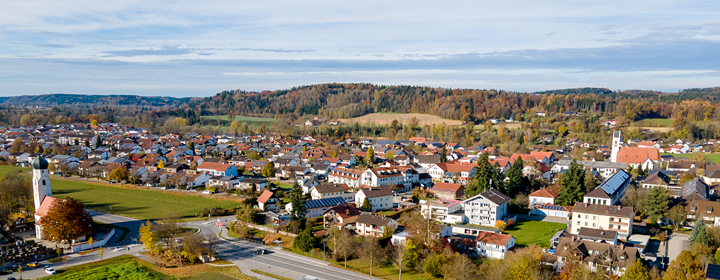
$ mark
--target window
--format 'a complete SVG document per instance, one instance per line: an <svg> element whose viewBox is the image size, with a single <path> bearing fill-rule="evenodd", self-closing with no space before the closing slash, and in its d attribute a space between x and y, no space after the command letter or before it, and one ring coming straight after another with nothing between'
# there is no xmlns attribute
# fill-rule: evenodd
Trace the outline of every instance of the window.
<svg viewBox="0 0 720 280"><path fill-rule="evenodd" d="M596 227L596 223L593 223L592 226L595 227Z"/></svg>
<svg viewBox="0 0 720 280"><path fill-rule="evenodd" d="M588 222L585 222L585 226L588 226Z"/></svg>
<svg viewBox="0 0 720 280"><path fill-rule="evenodd" d="M593 216L593 220L596 220L597 218L597 216Z"/></svg>
<svg viewBox="0 0 720 280"><path fill-rule="evenodd" d="M42 185L45 185L46 183L44 178L42 181Z"/></svg>

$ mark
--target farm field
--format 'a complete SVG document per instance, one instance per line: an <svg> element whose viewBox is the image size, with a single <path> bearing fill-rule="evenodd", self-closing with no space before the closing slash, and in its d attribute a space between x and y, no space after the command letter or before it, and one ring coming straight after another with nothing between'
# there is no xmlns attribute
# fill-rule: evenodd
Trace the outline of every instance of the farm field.
<svg viewBox="0 0 720 280"><path fill-rule="evenodd" d="M703 153L706 159L711 162L718 164L720 164L720 154L707 153ZM661 153L661 155L671 155L678 158L692 158L694 154L695 153L677 154L665 153Z"/></svg>
<svg viewBox="0 0 720 280"><path fill-rule="evenodd" d="M418 118L420 126L446 123L446 125L462 125L462 122L458 120L445 119L438 116L426 114L411 114L389 113L373 113L362 116L349 119L338 119L343 124L352 124L356 123L368 125L382 125L391 124L393 120L397 120L403 124L409 124L411 119L414 117Z"/></svg>
<svg viewBox="0 0 720 280"><path fill-rule="evenodd" d="M105 212L143 220L156 220L174 214L178 214L185 217L194 217L197 212L218 207L223 208L233 208L238 207L240 203L233 201L208 198L200 196L176 194L155 190L128 188L99 183L93 183L69 179L60 178L53 176L51 180L52 192L54 197L62 197L69 196L84 203L87 209ZM19 168L14 166L0 166L0 174L5 174Z"/></svg>
<svg viewBox="0 0 720 280"><path fill-rule="evenodd" d="M235 116L234 121L247 122L275 122L274 118L253 117L245 116ZM203 119L208 119L215 120L219 118L220 120L225 121L230 121L230 119L225 115L218 115L216 116L202 116Z"/></svg>
<svg viewBox="0 0 720 280"><path fill-rule="evenodd" d="M645 119L635 122L640 125L656 127L661 126L671 126L674 121L674 119L653 118L647 118L649 119Z"/></svg>
<svg viewBox="0 0 720 280"><path fill-rule="evenodd" d="M662 132L664 133L672 131L674 129L671 127L654 127L642 126L644 127L640 127L640 129L649 129L656 132Z"/></svg>
<svg viewBox="0 0 720 280"><path fill-rule="evenodd" d="M544 248L548 248L550 245L550 238L558 231L566 228L567 224L538 221L522 220L518 220L513 228L505 231L503 233L512 235L516 240L516 245L522 247L528 246L532 244L538 245Z"/></svg>

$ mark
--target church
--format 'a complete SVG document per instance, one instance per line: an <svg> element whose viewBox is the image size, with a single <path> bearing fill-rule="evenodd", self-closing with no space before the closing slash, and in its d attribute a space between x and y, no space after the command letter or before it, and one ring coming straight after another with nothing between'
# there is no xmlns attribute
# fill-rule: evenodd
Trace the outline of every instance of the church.
<svg viewBox="0 0 720 280"><path fill-rule="evenodd" d="M659 150L653 147L622 147L621 131L614 131L613 135L611 155L611 162L615 162L626 163L634 168L638 168L641 167L646 170L652 170L660 168L660 166L662 159Z"/></svg>
<svg viewBox="0 0 720 280"><path fill-rule="evenodd" d="M34 215L35 219L36 238L43 239L42 230L42 219L48 212L50 207L57 199L52 197L52 193L49 176L48 165L48 161L41 156L38 156L30 162L33 170L33 177L32 181L33 189L33 194L35 211Z"/></svg>

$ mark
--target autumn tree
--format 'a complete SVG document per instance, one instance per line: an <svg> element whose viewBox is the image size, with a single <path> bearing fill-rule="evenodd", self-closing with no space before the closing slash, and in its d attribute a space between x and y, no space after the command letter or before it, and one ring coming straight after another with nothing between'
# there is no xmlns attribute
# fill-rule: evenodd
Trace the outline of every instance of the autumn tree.
<svg viewBox="0 0 720 280"><path fill-rule="evenodd" d="M153 230L153 226L151 222L147 221L139 228L140 237L140 241L144 244L144 248L148 250L154 254L159 254L160 247L157 242L159 242L157 233Z"/></svg>
<svg viewBox="0 0 720 280"><path fill-rule="evenodd" d="M363 238L363 241L361 247L361 253L362 257L368 259L370 262L370 275L373 276L373 265L380 259L382 255L383 249L379 242L376 238L369 236Z"/></svg>
<svg viewBox="0 0 720 280"><path fill-rule="evenodd" d="M399 269L399 279L402 280L402 271L406 264L407 254L406 246L402 244L398 244L396 245L388 246L389 248L388 260Z"/></svg>
<svg viewBox="0 0 720 280"><path fill-rule="evenodd" d="M671 209L670 210L668 214L668 219L673 222L674 225L676 230L678 230L679 226L686 221L687 217L687 215L685 212L684 208L680 205L676 205Z"/></svg>
<svg viewBox="0 0 720 280"><path fill-rule="evenodd" d="M237 219L243 222L249 223L253 223L255 219L257 212L251 205L247 204L242 204L236 211L236 215Z"/></svg>
<svg viewBox="0 0 720 280"><path fill-rule="evenodd" d="M371 146L369 147L368 148L366 154L366 162L368 165L372 165L373 164L375 160L375 156L373 147Z"/></svg>
<svg viewBox="0 0 720 280"><path fill-rule="evenodd" d="M624 275L619 280L651 280L650 274L648 272L647 268L643 264L640 259L638 259L628 267Z"/></svg>
<svg viewBox="0 0 720 280"><path fill-rule="evenodd" d="M271 162L267 162L264 166L261 171L261 175L268 178L276 176L275 175L276 171L274 166Z"/></svg>
<svg viewBox="0 0 720 280"><path fill-rule="evenodd" d="M55 199L49 208L47 215L42 218L41 222L43 233L46 239L60 241L69 241L74 240L92 233L91 224L93 220L92 216L84 209L84 204L69 197L63 199Z"/></svg>
<svg viewBox="0 0 720 280"><path fill-rule="evenodd" d="M124 167L119 167L112 170L109 176L109 178L118 182L124 181L128 180L130 175L128 169Z"/></svg>
<svg viewBox="0 0 720 280"><path fill-rule="evenodd" d="M165 165L163 161L161 160L159 160L157 164L157 168L160 169L164 169L165 167Z"/></svg>
<svg viewBox="0 0 720 280"><path fill-rule="evenodd" d="M704 277L703 268L699 262L694 258L690 251L684 249L678 256L677 258L670 263L666 271L663 275L663 280L680 280L703 279Z"/></svg>

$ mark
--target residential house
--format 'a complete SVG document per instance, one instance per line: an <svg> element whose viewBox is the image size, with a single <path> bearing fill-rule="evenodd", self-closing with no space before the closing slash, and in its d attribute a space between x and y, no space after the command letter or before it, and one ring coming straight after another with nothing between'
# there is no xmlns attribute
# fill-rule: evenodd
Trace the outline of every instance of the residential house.
<svg viewBox="0 0 720 280"><path fill-rule="evenodd" d="M393 197L392 190L388 187L372 187L368 188L361 188L355 195L355 204L358 208L362 207L365 199L367 198L372 207L371 209L365 209L370 211L385 210L391 209L393 206Z"/></svg>
<svg viewBox="0 0 720 280"><path fill-rule="evenodd" d="M403 185L410 185L419 181L419 174L415 169L410 166L403 166L401 167L382 167L369 169L363 172L360 177L360 185L364 186L378 187L405 184Z"/></svg>
<svg viewBox="0 0 720 280"><path fill-rule="evenodd" d="M429 191L433 193L436 198L438 198L450 200L454 200L463 198L464 196L465 187L460 184L456 184L441 182L437 182Z"/></svg>
<svg viewBox="0 0 720 280"><path fill-rule="evenodd" d="M556 248L553 255L557 257L557 268L558 270L568 263L573 263L587 265L593 273L601 269L606 271L610 274L618 276L623 275L628 267L633 264L640 258L640 254L637 248L611 244L602 242L589 241L574 237L560 237Z"/></svg>
<svg viewBox="0 0 720 280"><path fill-rule="evenodd" d="M345 168L338 167L329 173L328 178L328 182L336 184L345 184L352 188L359 188L360 184L360 178L364 171Z"/></svg>
<svg viewBox="0 0 720 280"><path fill-rule="evenodd" d="M456 200L438 199L436 200L420 200L421 212L425 217L434 219L442 223L453 224L461 224L466 223L465 214L463 208L463 202Z"/></svg>
<svg viewBox="0 0 720 280"><path fill-rule="evenodd" d="M211 173L216 176L237 176L237 168L235 165L210 162L207 160L201 164L197 167L197 171L201 172L202 171L212 172Z"/></svg>
<svg viewBox="0 0 720 280"><path fill-rule="evenodd" d="M398 222L392 218L379 216L369 213L361 213L357 218L356 223L356 234L364 236L381 237L384 235L386 228L391 227L393 232L398 226Z"/></svg>
<svg viewBox="0 0 720 280"><path fill-rule="evenodd" d="M343 204L331 208L324 213L323 214L324 227L328 228L331 226L339 226L337 227L342 228L348 225L353 225L356 223L358 216L362 213L356 207L351 204Z"/></svg>
<svg viewBox="0 0 720 280"><path fill-rule="evenodd" d="M438 163L431 166L427 169L427 173L431 175L434 181L440 181L455 182L459 183L466 184L471 181L474 176L477 166L476 164L463 163L459 162L441 162L443 163Z"/></svg>
<svg viewBox="0 0 720 280"><path fill-rule="evenodd" d="M355 193L346 190L344 185L336 184L324 184L313 187L311 191L311 196L313 200L326 198L337 197L343 198L348 203L354 202Z"/></svg>
<svg viewBox="0 0 720 280"><path fill-rule="evenodd" d="M720 171L707 171L706 169L706 173L702 176L702 179L706 184L711 185L715 185L719 183L720 183Z"/></svg>
<svg viewBox="0 0 720 280"><path fill-rule="evenodd" d="M472 224L488 226L495 226L496 221L503 220L507 213L507 204L511 199L497 190L493 189L490 189L482 193L467 199L464 201L465 215L468 219L468 223Z"/></svg>
<svg viewBox="0 0 720 280"><path fill-rule="evenodd" d="M577 161L576 163L583 166L583 167L592 171L596 171L599 175L606 179L608 178L620 170L627 169L628 165L627 163L618 162L598 161ZM554 173L559 173L563 170L568 170L572 160L560 160L552 167L551 171Z"/></svg>
<svg viewBox="0 0 720 280"><path fill-rule="evenodd" d="M279 200L275 193L266 189L263 192L258 198L257 201L259 210L264 211L268 211L278 209L278 204Z"/></svg>
<svg viewBox="0 0 720 280"><path fill-rule="evenodd" d="M621 238L626 238L632 234L634 211L632 207L625 207L613 205L587 204L587 203L577 202L572 209L571 218L571 229L570 233L575 234L579 232L580 228L587 227L606 230L605 229L618 232Z"/></svg>
<svg viewBox="0 0 720 280"><path fill-rule="evenodd" d="M477 246L476 250L479 255L486 258L503 259L508 252L515 246L515 239L513 236L506 234L489 232L487 231L480 231L475 241L477 242Z"/></svg>
<svg viewBox="0 0 720 280"><path fill-rule="evenodd" d="M558 190L546 188L542 188L528 195L530 208L533 209L537 205L549 204L554 205L555 203L555 198L560 194Z"/></svg>
<svg viewBox="0 0 720 280"><path fill-rule="evenodd" d="M315 200L310 200L305 203L306 219L314 218L322 216L325 212L333 207L340 205L345 205L347 204L343 198L337 197L333 197L331 198L327 198ZM285 210L290 213L292 212L292 203L287 203L285 206Z"/></svg>
<svg viewBox="0 0 720 280"><path fill-rule="evenodd" d="M248 189L253 187L254 186L256 187L256 191L263 191L268 186L268 182L266 179L258 178L243 178L239 180L238 184L238 188L241 189Z"/></svg>

